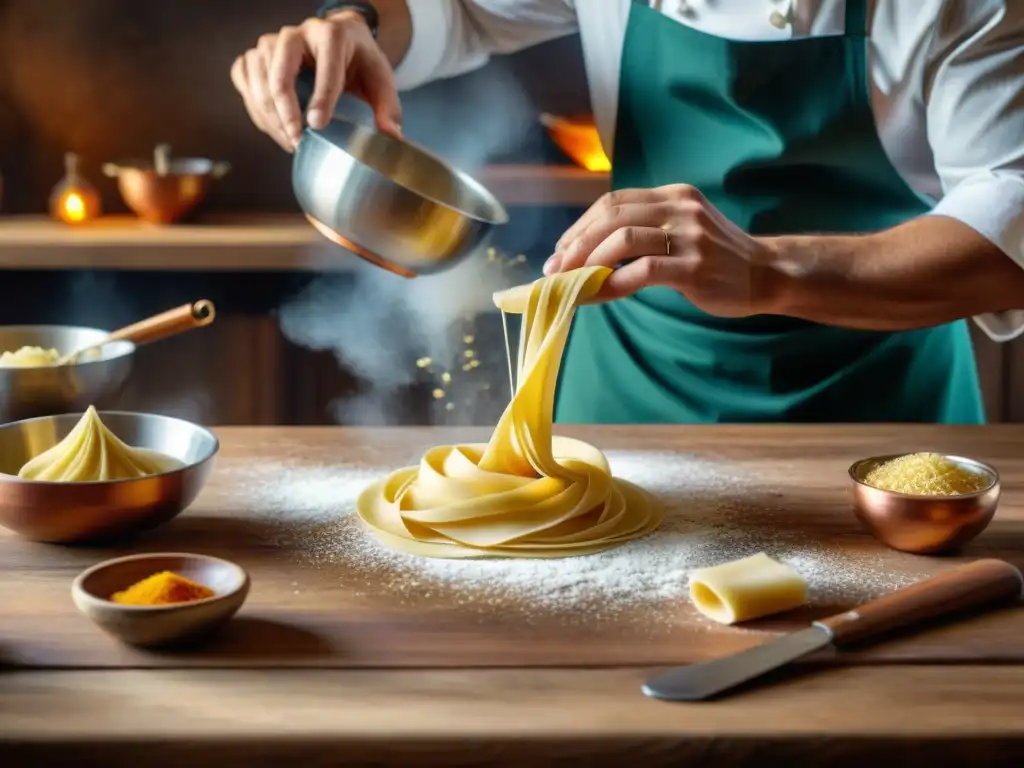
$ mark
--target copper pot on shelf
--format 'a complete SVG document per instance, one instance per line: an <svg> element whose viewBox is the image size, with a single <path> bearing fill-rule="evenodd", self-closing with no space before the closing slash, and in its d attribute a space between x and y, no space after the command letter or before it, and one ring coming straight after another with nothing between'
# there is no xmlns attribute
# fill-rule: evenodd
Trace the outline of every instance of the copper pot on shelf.
<svg viewBox="0 0 1024 768"><path fill-rule="evenodd" d="M171 158L169 145L161 144L156 147L153 161L132 160L121 163L108 163L103 166L104 175L117 179L120 193L127 206L143 220L156 224L171 224L180 220L195 209L204 199L212 181L221 178L229 172L230 164L203 158Z"/></svg>

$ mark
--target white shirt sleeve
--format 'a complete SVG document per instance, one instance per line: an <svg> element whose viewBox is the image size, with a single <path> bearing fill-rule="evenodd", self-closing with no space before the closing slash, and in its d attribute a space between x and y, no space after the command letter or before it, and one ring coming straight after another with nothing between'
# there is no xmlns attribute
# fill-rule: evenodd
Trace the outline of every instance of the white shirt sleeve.
<svg viewBox="0 0 1024 768"><path fill-rule="evenodd" d="M412 38L410 47L395 73L399 90L409 90L432 80L454 76L482 66L493 53L509 53L575 32L578 28L573 0L407 0L412 20Z"/></svg>
<svg viewBox="0 0 1024 768"><path fill-rule="evenodd" d="M1024 269L1024 46L1024 0L948 0L938 21L928 65L932 75L924 80L928 138L944 194L932 212L958 219L997 245L1005 253ZM998 341L1009 341L1024 332L1024 311L1016 310L974 318L990 337Z"/></svg>

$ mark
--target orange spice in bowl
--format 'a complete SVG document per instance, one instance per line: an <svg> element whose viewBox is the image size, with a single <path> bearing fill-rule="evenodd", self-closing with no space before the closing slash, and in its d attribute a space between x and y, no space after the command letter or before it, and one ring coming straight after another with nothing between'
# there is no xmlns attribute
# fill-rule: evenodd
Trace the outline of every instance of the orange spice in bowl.
<svg viewBox="0 0 1024 768"><path fill-rule="evenodd" d="M248 595L251 581L244 569L229 561L206 555L182 553L148 553L117 558L95 565L81 573L72 584L71 593L76 607L102 630L125 643L145 647L166 646L198 640L210 634L238 611Z"/></svg>
<svg viewBox="0 0 1024 768"><path fill-rule="evenodd" d="M162 571L137 582L123 591L115 592L110 598L111 602L127 605L146 606L168 605L191 602L212 597L216 594L212 589L170 571Z"/></svg>

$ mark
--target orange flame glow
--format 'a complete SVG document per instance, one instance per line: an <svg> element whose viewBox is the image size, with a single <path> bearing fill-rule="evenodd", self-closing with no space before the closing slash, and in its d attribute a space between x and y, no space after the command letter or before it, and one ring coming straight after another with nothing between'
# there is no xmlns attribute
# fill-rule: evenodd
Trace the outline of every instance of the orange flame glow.
<svg viewBox="0 0 1024 768"><path fill-rule="evenodd" d="M61 203L61 207L65 220L71 222L81 222L86 218L87 214L86 204L81 195L76 192L68 192Z"/></svg>
<svg viewBox="0 0 1024 768"><path fill-rule="evenodd" d="M569 117L565 118L544 114L540 119L554 143L568 156L581 167L591 172L608 172L611 168L611 163L603 148L600 136L591 117Z"/></svg>

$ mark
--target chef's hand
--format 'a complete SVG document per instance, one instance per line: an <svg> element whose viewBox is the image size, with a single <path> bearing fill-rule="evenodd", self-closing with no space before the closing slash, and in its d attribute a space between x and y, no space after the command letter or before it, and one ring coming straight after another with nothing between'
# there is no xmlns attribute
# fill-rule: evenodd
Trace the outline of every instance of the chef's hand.
<svg viewBox="0 0 1024 768"><path fill-rule="evenodd" d="M712 206L696 188L686 185L672 185L651 189L624 189L602 196L559 240L555 252L543 266L547 275L590 265L615 267L624 261L634 259L608 277L597 300L610 300L625 297L649 286L667 286L679 291L703 311L723 317L740 317L767 312L778 273L771 267L773 252L768 242L747 235Z"/></svg>
<svg viewBox="0 0 1024 768"><path fill-rule="evenodd" d="M231 69L232 82L242 97L250 117L255 125L289 152L295 149L302 132L302 116L295 89L296 79L302 65L316 65L315 87L306 117L311 128L326 127L343 90L367 102L374 110L377 123L381 130L399 136L402 114L391 65L375 40L362 14L354 11L343 11L324 19L310 18L298 26L286 26L277 33L262 35L254 47L237 58Z"/></svg>

